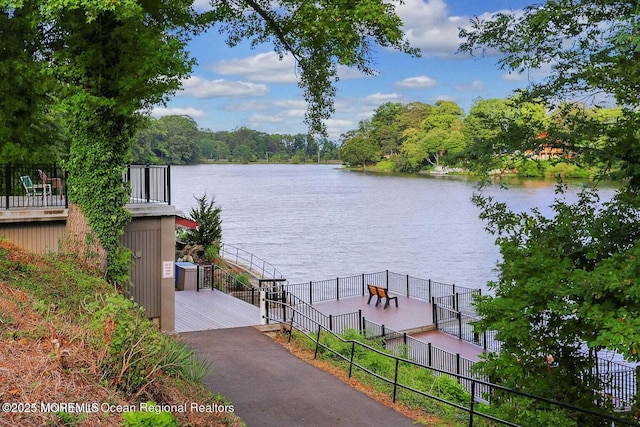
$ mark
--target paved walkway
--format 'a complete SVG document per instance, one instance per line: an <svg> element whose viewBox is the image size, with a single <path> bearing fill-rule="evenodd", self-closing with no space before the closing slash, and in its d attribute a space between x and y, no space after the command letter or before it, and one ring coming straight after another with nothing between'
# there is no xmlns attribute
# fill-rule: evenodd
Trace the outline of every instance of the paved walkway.
<svg viewBox="0 0 640 427"><path fill-rule="evenodd" d="M237 328L190 332L180 334L196 352L199 357L210 360L215 372L205 380L205 385L214 393L220 393L234 405L235 412L249 427L276 426L294 427L299 426L414 426L412 420L377 402L331 375L297 358L286 349L253 327Z"/></svg>

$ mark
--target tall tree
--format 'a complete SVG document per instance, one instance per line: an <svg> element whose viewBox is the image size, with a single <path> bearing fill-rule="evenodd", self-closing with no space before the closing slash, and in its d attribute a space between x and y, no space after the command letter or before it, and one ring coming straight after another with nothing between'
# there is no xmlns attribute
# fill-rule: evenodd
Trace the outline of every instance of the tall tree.
<svg viewBox="0 0 640 427"><path fill-rule="evenodd" d="M574 204L560 200L554 204L554 217L546 218L535 211L531 214L512 213L505 205L480 196L475 201L481 206L503 254L498 281L490 284L494 296L484 296L478 303L481 330L495 329L503 345L501 353L483 362L482 369L511 385L584 406L605 410L607 404L595 366L597 351L603 348L617 351L628 360L639 361L640 335L637 322L640 306L637 256L640 240L640 142L637 129L640 123L639 22L640 5L635 2L599 0L548 1L529 7L521 14L499 14L486 21L474 18L471 30L461 30L463 52L498 51L504 55L499 58L500 66L512 72L524 72L545 66L551 69L546 78L533 83L516 98L520 101L541 100L549 111L557 110L552 124L564 134L570 149L587 149L591 159L597 159L610 167L618 167L627 184L604 207L591 192L584 192ZM602 120L586 113L576 114L576 98L594 105L615 102L622 110L621 116ZM539 140L503 134L504 140L532 148ZM540 369L540 360L548 355L559 359L558 369ZM565 102L571 103L572 108L556 108ZM579 345L588 353L580 353Z"/></svg>
<svg viewBox="0 0 640 427"><path fill-rule="evenodd" d="M425 161L439 167L441 159L447 154L458 154L464 150L465 144L463 129L464 112L456 103L449 101L438 101L423 122L420 129L414 129L406 132L407 139L402 147L410 162L415 168L419 168Z"/></svg>
<svg viewBox="0 0 640 427"><path fill-rule="evenodd" d="M47 74L56 77L61 101L70 112L71 145L70 150L68 192L71 202L66 248L84 254L92 254L88 262L107 270L108 279L118 282L125 278L130 256L120 247L119 237L130 217L124 208L130 190L122 184L122 170L131 159L131 142L142 116L151 106L165 102L191 70L193 63L185 49L189 37L200 30L217 23L231 46L247 38L254 45L270 42L281 56L290 53L295 57L299 69L300 85L309 104L307 121L313 131L324 131L323 120L333 112L334 83L338 64L356 67L366 73L371 73L371 49L376 45L393 48L414 55L419 53L406 42L394 5L382 0L314 2L299 0L276 4L251 0L241 2L213 1L211 11L198 16L192 8L193 0L141 0L108 1L98 0L46 1L27 0L19 2L0 0L5 25L24 23L25 15L34 20L25 31L10 32L24 38L15 43L26 46L41 40L47 40L46 46L30 54L29 61L36 61ZM10 78L17 82L25 74L13 74ZM86 250L88 241L93 243L91 250Z"/></svg>

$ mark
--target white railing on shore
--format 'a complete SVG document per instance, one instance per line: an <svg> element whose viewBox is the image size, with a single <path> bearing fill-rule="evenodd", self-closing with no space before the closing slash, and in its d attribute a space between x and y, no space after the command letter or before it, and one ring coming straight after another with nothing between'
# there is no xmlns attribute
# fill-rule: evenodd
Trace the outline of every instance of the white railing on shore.
<svg viewBox="0 0 640 427"><path fill-rule="evenodd" d="M282 274L275 266L251 253L242 249L229 244L223 243L220 248L220 257L235 264L246 268L250 271L256 273L265 278L276 278L281 279L285 277Z"/></svg>

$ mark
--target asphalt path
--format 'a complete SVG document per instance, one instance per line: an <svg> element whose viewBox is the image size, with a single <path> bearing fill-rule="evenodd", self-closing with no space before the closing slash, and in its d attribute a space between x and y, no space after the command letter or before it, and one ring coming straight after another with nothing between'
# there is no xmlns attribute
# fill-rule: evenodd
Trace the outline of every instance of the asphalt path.
<svg viewBox="0 0 640 427"><path fill-rule="evenodd" d="M180 334L200 358L208 360L212 363L215 372L204 380L208 389L215 394L220 393L234 405L235 412L249 427L294 426L381 426L390 427L415 425L412 420L379 403L328 373L295 357L285 348L253 327L237 328L190 332Z"/></svg>

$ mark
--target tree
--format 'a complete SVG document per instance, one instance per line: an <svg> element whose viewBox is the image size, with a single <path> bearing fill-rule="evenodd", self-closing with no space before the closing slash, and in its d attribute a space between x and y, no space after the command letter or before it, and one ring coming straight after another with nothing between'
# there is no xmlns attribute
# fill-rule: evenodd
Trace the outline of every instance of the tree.
<svg viewBox="0 0 640 427"><path fill-rule="evenodd" d="M438 101L423 122L420 129L416 129L405 131L407 138L402 147L410 162L415 168L419 168L425 161L436 166L440 166L440 160L447 154L457 154L463 152L465 145L463 127L463 121L464 113L458 105L450 101Z"/></svg>
<svg viewBox="0 0 640 427"><path fill-rule="evenodd" d="M541 123L563 134L568 149L588 151L588 156L605 164L605 171L618 167L627 184L610 202L601 205L593 192L583 192L575 204L560 200L553 205L554 215L547 219L536 210L531 214L510 212L505 205L480 196L475 199L496 238L504 258L499 265L499 281L489 284L494 294L478 300L479 330L498 330L498 339L503 341L502 351L481 363L481 370L510 385L583 406L606 410L599 376L594 375L595 355L602 348L616 351L630 361L638 361L640 294L637 256L640 245L640 141L638 134L640 95L638 9L636 2L579 0L569 2L548 1L540 5L528 7L521 15L500 13L487 21L473 19L471 30L460 30L465 40L460 50L471 52L481 49L496 50L503 54L498 64L512 72L522 72L549 64L551 71L546 78L531 85L514 98L518 105L533 100L543 101L547 111L555 111L553 122ZM622 111L619 117L597 118L575 102L578 98L596 106L606 100L617 103ZM540 143L539 139L501 133L499 139L532 149ZM559 363L557 369L545 369L539 362L550 353ZM517 124L523 129L536 129L524 122ZM578 345L586 349L586 354L578 352ZM564 102L572 108L560 107Z"/></svg>
<svg viewBox="0 0 640 427"><path fill-rule="evenodd" d="M402 132L398 130L398 118L402 111L402 104L398 103L393 103L387 102L377 108L371 120L371 136L379 144L384 155L390 155L394 154L399 150L402 140Z"/></svg>
<svg viewBox="0 0 640 427"><path fill-rule="evenodd" d="M381 0L366 0L357 2L323 3L296 0L275 6L252 0L240 3L214 2L214 9L201 15L194 13L191 0L125 1L76 0L61 2L0 0L4 28L10 28L10 33L21 37L13 51L19 57L22 47L47 43L41 48L29 49L26 64L36 63L45 75L52 76L55 87L51 91L70 114L69 125L71 138L68 189L71 206L64 248L79 254L91 254L86 262L105 270L109 280L120 283L127 278L130 256L120 245L119 237L130 218L124 207L130 192L121 179L125 165L131 160L131 144L144 112L154 105L161 104L180 87L181 81L190 73L193 62L184 48L190 36L216 23L228 36L227 42L232 46L247 38L254 45L271 41L281 56L290 53L295 57L305 98L310 105L306 117L312 131L324 131L323 121L333 110L334 84L338 64L356 67L370 74L373 45L394 48L412 55L419 54L406 41L393 5ZM36 87L40 73L13 73L8 79L16 83L25 76L29 81L24 87ZM20 97L14 92L8 92L14 102ZM9 117L10 111L3 111L2 117ZM30 122L33 117L25 117L22 121Z"/></svg>
<svg viewBox="0 0 640 427"><path fill-rule="evenodd" d="M343 142L340 151L340 156L343 161L352 166L357 166L361 165L365 170L367 162L369 163L380 160L380 148L369 138L370 122L365 120L360 122L358 130L349 131L342 136Z"/></svg>
<svg viewBox="0 0 640 427"><path fill-rule="evenodd" d="M216 206L214 196L210 201L205 193L202 197L194 197L197 203L196 207L191 209L189 214L191 219L198 224L196 228L187 230L184 234L185 243L194 246L196 245L201 246L203 251L212 246L219 247L222 236L222 232L221 225L222 221L220 217L221 212L221 208Z"/></svg>

